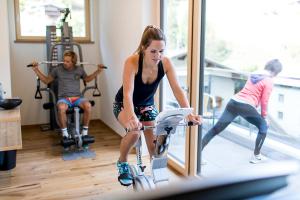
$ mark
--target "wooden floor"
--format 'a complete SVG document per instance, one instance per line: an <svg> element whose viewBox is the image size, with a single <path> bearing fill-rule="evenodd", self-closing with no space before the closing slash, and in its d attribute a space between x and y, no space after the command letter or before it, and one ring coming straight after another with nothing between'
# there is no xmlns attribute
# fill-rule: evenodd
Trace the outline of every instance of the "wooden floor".
<svg viewBox="0 0 300 200"><path fill-rule="evenodd" d="M117 180L116 161L119 155L119 146L121 137L115 133L108 127L99 121L92 121L88 132L95 137L95 143L90 146L90 149L96 152L96 158L92 159L83 159L68 161L62 160L62 148L59 144L60 137L59 133L49 131L47 132L41 132L38 126L30 127L23 127L22 131L23 149L17 151L17 167L9 171L0 171L0 199L20 199L24 200L31 199L99 199L104 195L116 192L128 191L128 188L121 187ZM135 162L135 155L131 154L129 160L131 162Z"/></svg>

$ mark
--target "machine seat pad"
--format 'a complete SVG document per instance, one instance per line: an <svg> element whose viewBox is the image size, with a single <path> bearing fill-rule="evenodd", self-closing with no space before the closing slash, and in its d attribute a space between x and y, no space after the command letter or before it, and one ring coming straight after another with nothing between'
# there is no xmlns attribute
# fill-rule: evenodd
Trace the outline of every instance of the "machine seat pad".
<svg viewBox="0 0 300 200"><path fill-rule="evenodd" d="M72 108L68 108L68 111L67 109L66 114L73 114L74 112L74 107ZM89 100L90 103L93 108L95 104L96 103L92 100ZM80 108L79 114L80 113L84 113L84 110Z"/></svg>

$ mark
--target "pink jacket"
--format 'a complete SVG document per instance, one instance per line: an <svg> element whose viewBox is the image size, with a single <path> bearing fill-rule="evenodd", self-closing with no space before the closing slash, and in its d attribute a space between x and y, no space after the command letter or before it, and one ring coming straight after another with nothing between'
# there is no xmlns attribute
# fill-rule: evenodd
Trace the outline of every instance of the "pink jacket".
<svg viewBox="0 0 300 200"><path fill-rule="evenodd" d="M235 95L235 98L239 99L248 103L256 107L261 106L261 116L266 118L267 114L267 109L269 98L271 94L273 87L273 81L270 75L263 73L261 74L252 74L248 80L247 81L243 89Z"/></svg>

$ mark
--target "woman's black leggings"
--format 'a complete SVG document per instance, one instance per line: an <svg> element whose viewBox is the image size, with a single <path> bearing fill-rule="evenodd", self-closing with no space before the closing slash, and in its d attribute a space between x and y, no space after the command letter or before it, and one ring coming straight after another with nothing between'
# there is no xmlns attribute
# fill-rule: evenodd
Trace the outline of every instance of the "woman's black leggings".
<svg viewBox="0 0 300 200"><path fill-rule="evenodd" d="M250 123L256 126L259 130L257 136L255 146L254 154L256 155L260 153L260 150L262 146L267 133L268 126L266 121L257 111L254 107L248 104L235 101L235 100L231 99L228 103L225 109L220 118L213 128L210 129L204 137L202 141L202 149L207 145L212 138L224 130L237 116L241 116L242 117Z"/></svg>

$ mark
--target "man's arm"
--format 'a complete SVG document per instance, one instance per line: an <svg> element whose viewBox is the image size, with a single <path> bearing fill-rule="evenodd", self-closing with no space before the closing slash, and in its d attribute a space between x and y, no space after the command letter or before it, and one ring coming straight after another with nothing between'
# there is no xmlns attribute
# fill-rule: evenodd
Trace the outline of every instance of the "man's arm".
<svg viewBox="0 0 300 200"><path fill-rule="evenodd" d="M55 79L50 75L47 76L45 75L40 71L38 67L38 63L37 62L33 62L32 64L33 66L32 68L35 73L43 83L48 84L50 83Z"/></svg>
<svg viewBox="0 0 300 200"><path fill-rule="evenodd" d="M85 82L89 82L96 78L98 74L100 74L102 71L104 67L104 65L103 64L99 64L98 67L98 69L93 73L85 77L84 80Z"/></svg>

